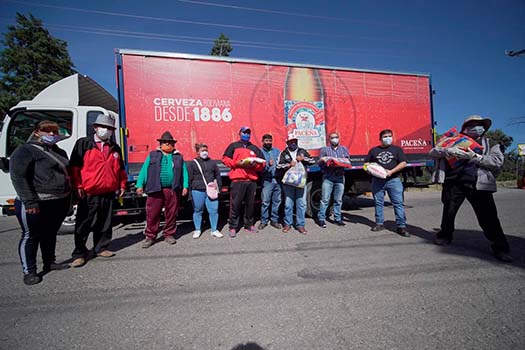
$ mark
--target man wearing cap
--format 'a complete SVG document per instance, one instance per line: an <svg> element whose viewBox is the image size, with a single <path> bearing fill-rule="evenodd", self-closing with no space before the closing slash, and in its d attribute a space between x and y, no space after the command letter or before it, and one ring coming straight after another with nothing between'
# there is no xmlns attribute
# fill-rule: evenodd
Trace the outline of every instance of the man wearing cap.
<svg viewBox="0 0 525 350"><path fill-rule="evenodd" d="M443 211L440 230L435 237L435 244L442 246L450 244L453 238L455 217L465 198L471 203L479 223L487 239L492 242L492 250L495 257L499 260L505 262L511 262L512 258L509 254L509 246L499 220L493 194L497 190L496 183L496 177L503 164L504 156L499 144L491 145L489 141L484 135L491 125L491 120L478 115L474 115L466 118L461 128L461 133L468 136L482 146L483 150L479 154L468 148L462 148L455 146L446 148L436 146L430 151L430 155L437 160L453 157L460 160L453 169L447 162L440 162L444 168L444 178L442 194Z"/></svg>
<svg viewBox="0 0 525 350"><path fill-rule="evenodd" d="M123 196L126 188L127 176L124 166L121 149L113 140L112 136L115 130L115 119L110 115L100 113L93 124L94 135L78 139L71 154L70 164L72 172L72 184L79 201L77 209L75 231L75 249L72 255L74 260L71 265L78 268L86 263L87 250L86 245L89 234L93 230L93 251L97 256L109 258L115 255L108 248L112 235L112 227L111 223L113 207L113 200L117 191L119 198Z"/></svg>
<svg viewBox="0 0 525 350"><path fill-rule="evenodd" d="M239 131L240 140L232 143L225 150L222 160L225 165L230 168L229 177L231 181L230 190L230 205L229 234L231 238L236 237L238 228L242 202L244 201L244 228L246 232L253 233L258 232L254 224L254 203L258 177L260 172L264 170L266 162L260 149L250 142L251 132L250 127L244 126Z"/></svg>
<svg viewBox="0 0 525 350"><path fill-rule="evenodd" d="M261 150L266 161L266 165L262 174L262 180L263 180L261 197L262 201L261 210L261 221L258 227L259 231L263 229L269 224L273 227L279 230L283 228L279 222L279 209L281 202L281 185L276 177L276 167L280 153L279 149L273 147L273 138L271 134L265 134L262 138L263 146Z"/></svg>
<svg viewBox="0 0 525 350"><path fill-rule="evenodd" d="M320 204L320 209L318 215L318 225L323 228L327 227L325 219L326 219L326 212L333 192L334 202L333 208L334 214L335 224L339 226L346 226L342 219L341 210L345 184L345 177L344 168L328 166L325 161L326 157L337 158L344 158L349 159L350 155L348 149L344 146L340 145L340 140L338 132L332 132L329 136L331 144L320 149L320 160L319 164L323 172L322 191L322 196Z"/></svg>
<svg viewBox="0 0 525 350"><path fill-rule="evenodd" d="M283 233L288 233L293 225L293 218L294 206L296 210L296 223L295 228L302 234L307 234L305 227L306 203L306 197L307 193L306 188L300 188L285 184L283 184L283 189L285 196L284 226L282 230ZM306 166L315 164L315 159L311 157L309 153L304 149L298 147L298 140L294 135L289 135L286 141L287 147L281 152L277 166L280 171L283 172L300 162L306 167Z"/></svg>
<svg viewBox="0 0 525 350"><path fill-rule="evenodd" d="M180 194L186 196L188 192L188 171L182 155L175 148L176 141L170 132L167 131L157 140L160 144L158 148L150 153L143 164L136 183L136 188L137 194L141 195L145 192L148 195L146 203L146 227L144 233L146 238L142 245L143 248L149 248L154 244L159 231L162 208L164 207L165 224L163 228L164 241L170 244L175 244L176 222L180 199Z"/></svg>

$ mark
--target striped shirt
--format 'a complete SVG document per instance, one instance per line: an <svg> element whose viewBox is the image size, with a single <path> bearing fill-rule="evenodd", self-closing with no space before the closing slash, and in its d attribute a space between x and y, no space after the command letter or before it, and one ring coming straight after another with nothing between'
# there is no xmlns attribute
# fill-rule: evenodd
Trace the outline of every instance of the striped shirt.
<svg viewBox="0 0 525 350"><path fill-rule="evenodd" d="M320 149L320 158L326 157L337 158L345 158L349 159L350 155L348 149L344 146L339 145L336 149L332 146L326 146ZM320 165L323 171L324 175L331 176L344 176L344 168L338 167L326 167L324 162L320 162Z"/></svg>

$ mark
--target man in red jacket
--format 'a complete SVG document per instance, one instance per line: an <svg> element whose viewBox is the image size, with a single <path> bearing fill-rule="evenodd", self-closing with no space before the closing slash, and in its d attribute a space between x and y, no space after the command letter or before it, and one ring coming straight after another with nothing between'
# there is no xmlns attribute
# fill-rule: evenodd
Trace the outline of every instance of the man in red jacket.
<svg viewBox="0 0 525 350"><path fill-rule="evenodd" d="M254 201L259 173L263 171L265 167L265 163L264 156L258 147L257 147L250 142L251 132L250 127L244 126L239 131L240 140L232 143L225 150L222 160L225 165L230 168L229 177L231 181L230 190L230 205L229 234L231 238L236 237L239 224L239 218L241 206L243 201L245 202L244 215L244 227L246 232L254 233L258 232L254 224Z"/></svg>
<svg viewBox="0 0 525 350"><path fill-rule="evenodd" d="M71 154L70 164L72 171L72 178L73 188L79 200L77 211L75 230L75 249L72 254L74 260L71 265L75 267L83 266L86 262L87 249L86 244L90 232L93 231L93 251L97 256L109 258L115 255L108 247L112 237L112 227L111 223L113 207L113 200L117 191L119 196L123 196L126 187L127 175L124 168L121 149L111 138L115 130L115 119L111 116L107 116L101 113L96 119L93 125L95 131L94 135L78 139Z"/></svg>

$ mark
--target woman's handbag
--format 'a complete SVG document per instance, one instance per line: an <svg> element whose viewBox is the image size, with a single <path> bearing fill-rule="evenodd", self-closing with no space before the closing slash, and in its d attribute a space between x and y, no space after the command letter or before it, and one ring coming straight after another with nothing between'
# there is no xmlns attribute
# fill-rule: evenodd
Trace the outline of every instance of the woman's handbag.
<svg viewBox="0 0 525 350"><path fill-rule="evenodd" d="M203 181L204 185L205 183L207 196L212 200L214 200L218 198L218 185L216 179L212 182L207 183L207 182L204 176L203 171L200 165L196 159L193 160L196 164L200 172L203 179Z"/></svg>

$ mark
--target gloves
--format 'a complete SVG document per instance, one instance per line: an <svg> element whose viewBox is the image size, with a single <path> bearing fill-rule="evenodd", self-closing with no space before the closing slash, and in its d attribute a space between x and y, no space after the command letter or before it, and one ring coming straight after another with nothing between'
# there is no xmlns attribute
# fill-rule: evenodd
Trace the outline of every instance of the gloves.
<svg viewBox="0 0 525 350"><path fill-rule="evenodd" d="M453 147L446 148L446 151L445 151L448 156L454 157L458 159L470 159L474 156L472 156L467 152L455 146ZM473 151L469 150L471 152L475 154Z"/></svg>

